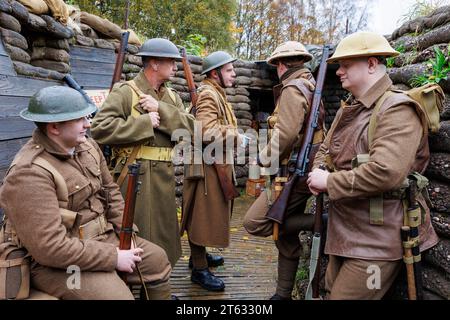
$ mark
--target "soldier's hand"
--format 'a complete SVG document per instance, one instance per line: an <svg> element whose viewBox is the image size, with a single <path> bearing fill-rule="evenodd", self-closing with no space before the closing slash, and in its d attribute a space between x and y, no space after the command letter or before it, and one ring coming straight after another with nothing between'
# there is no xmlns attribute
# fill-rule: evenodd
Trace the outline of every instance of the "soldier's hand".
<svg viewBox="0 0 450 320"><path fill-rule="evenodd" d="M118 257L117 259L117 263L116 270L124 272L133 273L134 270L136 266L136 263L138 263L142 261L142 259L139 255L143 253L143 249L139 248L136 248L128 250L121 250L117 248Z"/></svg>
<svg viewBox="0 0 450 320"><path fill-rule="evenodd" d="M314 169L313 171L308 174L308 178L307 183L310 190L313 195L317 195L321 192L326 192L327 190L327 179L330 173L327 171L320 169Z"/></svg>
<svg viewBox="0 0 450 320"><path fill-rule="evenodd" d="M158 112L159 105L157 100L150 95L148 95L142 94L140 97L139 103L144 110L148 112Z"/></svg>
<svg viewBox="0 0 450 320"><path fill-rule="evenodd" d="M151 112L150 111L149 116L151 119L152 124L153 128L155 128L159 127L160 123L160 117L158 112Z"/></svg>

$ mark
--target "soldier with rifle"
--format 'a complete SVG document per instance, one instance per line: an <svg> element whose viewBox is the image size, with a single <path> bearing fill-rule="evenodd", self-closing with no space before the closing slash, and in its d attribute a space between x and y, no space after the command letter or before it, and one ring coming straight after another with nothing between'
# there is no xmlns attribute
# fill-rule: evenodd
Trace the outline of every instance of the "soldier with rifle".
<svg viewBox="0 0 450 320"><path fill-rule="evenodd" d="M336 73L345 89L351 93L350 98L342 104L330 129L314 160L314 170L309 174L308 185L313 194L328 193L329 203L327 238L324 252L330 256L325 278L326 297L330 299L381 299L390 288L402 265L402 256L408 264L412 258L410 247L402 253L401 229L411 210L415 213L413 228L418 227L417 218L422 216L420 239L417 230L409 238L403 234L404 242L412 241L413 245L420 245L422 251L430 248L439 241L431 225L429 211L423 195L419 193L416 197L405 197L405 180L411 172L423 173L429 160L428 136L422 125L421 116L414 101L405 94L392 91L392 82L386 72L385 58L400 54L392 48L384 37L370 32L359 32L348 36L339 43L329 63L340 63ZM417 203L408 204L407 198L417 199ZM326 171L318 167L325 166Z"/></svg>
<svg viewBox="0 0 450 320"><path fill-rule="evenodd" d="M43 88L31 98L28 107L20 113L21 117L37 124L32 137L14 158L0 191L0 206L5 210L6 220L1 238L25 248L31 257L31 286L59 299L134 299L133 294L119 276L117 272L126 273L128 284L139 284L141 278L135 269L138 262L141 274L150 299L170 299L170 281L171 267L167 256L162 248L141 238L136 237L136 245L124 250L119 249L119 235L121 228L124 203L120 190L113 181L99 147L86 133L90 126L90 115L97 109L94 105L87 102L81 93L71 88L59 86ZM69 286L74 268L80 270L79 286Z"/></svg>
<svg viewBox="0 0 450 320"><path fill-rule="evenodd" d="M311 195L306 184L306 176L315 153L323 139L323 127L324 111L320 101L321 86L317 89L318 97L315 116L311 116L312 110L313 94L317 85L310 71L303 65L313 57L300 42L289 41L278 46L266 62L277 67L277 72L281 83L274 88L276 107L274 112L268 120L269 126L274 130L267 145L259 154L258 161L260 165L267 167L272 164L263 159L277 159L281 165L273 183L267 183L267 187L249 209L244 219L244 226L249 233L257 236L266 237L274 234L274 240L279 252L278 259L278 280L276 292L270 299L277 300L290 300L302 248L298 236L300 230L312 230L315 216L304 214L307 200ZM289 182L290 176L296 177L287 196L283 197L282 204L284 209L271 211L274 206L284 184ZM295 174L297 162L303 164L304 176L297 179L298 175L288 174L289 170L288 166L294 169ZM302 159L297 159L299 152L303 147L304 149ZM309 136L312 141L306 141L305 136Z"/></svg>
<svg viewBox="0 0 450 320"><path fill-rule="evenodd" d="M225 263L221 256L213 256L206 252L205 246L223 248L229 246L229 235L232 200L239 193L233 193L234 188L233 181L233 163L226 162L227 140L233 142L233 146L242 141L237 130L237 121L231 106L227 101L225 89L233 86L236 76L232 62L237 60L224 51L216 51L204 58L202 74L206 74L206 78L202 82L198 92L197 103L193 107L201 136L202 144L206 146L212 142L210 137L215 136L214 144L223 144L223 156L216 153L214 163L204 163L203 176L192 177L185 175L183 190L183 203L181 232L187 231L191 250L192 268L191 280L209 291L222 291L225 287L225 283L208 269Z"/></svg>
<svg viewBox="0 0 450 320"><path fill-rule="evenodd" d="M171 139L173 132L178 129L185 129L192 135L194 124L194 117L185 111L181 98L167 83L177 70L176 61L181 60L178 48L169 40L156 38L145 41L138 54L143 60L143 70L132 80L116 85L93 120L91 131L93 137L98 143L111 145L113 150L112 161L114 175L119 184L124 183L128 165L138 160L141 162L140 176L141 186L137 196L135 220L140 236L161 246L166 252L173 267L181 255L181 245L175 199L175 188L174 169L172 158L174 143ZM122 187L122 192L125 192L125 183Z"/></svg>

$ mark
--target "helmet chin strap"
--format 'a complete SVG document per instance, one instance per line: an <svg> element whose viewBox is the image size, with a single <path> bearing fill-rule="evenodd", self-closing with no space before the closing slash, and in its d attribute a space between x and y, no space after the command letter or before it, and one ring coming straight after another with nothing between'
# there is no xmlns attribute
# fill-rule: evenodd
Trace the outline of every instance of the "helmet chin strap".
<svg viewBox="0 0 450 320"><path fill-rule="evenodd" d="M216 70L219 77L220 83L219 83L223 89L224 87L225 89L225 85L221 71L221 67L214 69Z"/></svg>

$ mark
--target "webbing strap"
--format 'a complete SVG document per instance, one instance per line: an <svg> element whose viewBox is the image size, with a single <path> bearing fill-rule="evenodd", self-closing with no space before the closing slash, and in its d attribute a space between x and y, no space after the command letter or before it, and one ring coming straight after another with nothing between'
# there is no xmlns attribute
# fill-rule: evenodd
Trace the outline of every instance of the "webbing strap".
<svg viewBox="0 0 450 320"><path fill-rule="evenodd" d="M370 117L369 123L368 134L368 139L369 151L372 144L375 131L377 124L377 115L383 104L386 100L386 99L395 94L391 91L386 91L379 99L376 104Z"/></svg>

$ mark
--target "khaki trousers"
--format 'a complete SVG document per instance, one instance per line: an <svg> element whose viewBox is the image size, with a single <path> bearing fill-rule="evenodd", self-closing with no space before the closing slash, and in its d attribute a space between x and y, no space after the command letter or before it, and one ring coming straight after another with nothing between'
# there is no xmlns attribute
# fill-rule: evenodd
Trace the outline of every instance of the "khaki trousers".
<svg viewBox="0 0 450 320"><path fill-rule="evenodd" d="M391 287L403 264L402 260L392 261L387 261L365 260L341 257L330 255L325 277L325 281L326 299L335 300L377 300L382 298Z"/></svg>
<svg viewBox="0 0 450 320"><path fill-rule="evenodd" d="M312 230L314 223L314 215L304 214L307 199L310 197L310 194L293 193L288 206L284 223L280 225L279 234L279 240L274 242L282 255L290 259L298 259L302 252L302 250L298 235L301 230ZM273 231L273 221L265 217L269 209L267 195L266 191L263 191L247 212L244 218L244 226L248 233L256 236L267 237L272 235Z"/></svg>
<svg viewBox="0 0 450 320"><path fill-rule="evenodd" d="M32 266L31 275L31 284L34 288L61 299L110 300L129 300L134 298L128 287L115 271L108 272L104 271L81 271L80 276L79 288L69 288L71 281L74 275L73 273L67 273L66 270L57 269L36 264ZM151 292L152 285L158 288L158 285L169 281L171 271L171 267L166 254L164 250L158 246L142 238L136 237L136 245L144 250L141 256L143 261L139 265L144 281ZM98 237L95 240L117 244L119 247L119 237L111 231L106 234ZM140 284L140 280L136 270L131 274L127 274L127 284Z"/></svg>
<svg viewBox="0 0 450 320"><path fill-rule="evenodd" d="M306 203L310 195L308 194L293 192L288 206L284 223L280 226L278 239L275 244L279 252L278 259L278 279L276 293L282 297L290 299L295 280L299 259L302 253L302 247L299 238L299 232L303 230L312 230L314 222L314 215L304 214ZM273 221L265 217L269 209L267 195L264 190L247 212L244 218L244 227L250 234L263 237L269 236L273 234Z"/></svg>

